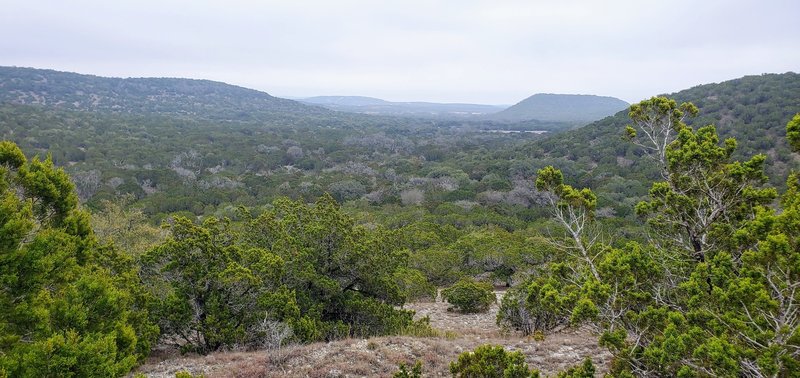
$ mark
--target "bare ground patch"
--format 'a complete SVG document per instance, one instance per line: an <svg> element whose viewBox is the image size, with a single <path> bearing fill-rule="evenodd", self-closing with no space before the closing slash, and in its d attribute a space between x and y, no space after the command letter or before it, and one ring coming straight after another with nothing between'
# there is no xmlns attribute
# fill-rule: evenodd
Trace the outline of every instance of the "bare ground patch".
<svg viewBox="0 0 800 378"><path fill-rule="evenodd" d="M196 374L202 373L209 377L241 378L258 377L384 377L393 375L400 363L412 364L418 360L423 362L425 376L450 376L449 363L461 353L473 349L482 344L496 344L505 346L508 350L519 350L524 354L529 365L547 375L579 363L586 357L592 357L601 372L605 371L611 356L607 351L597 345L597 337L585 330L564 330L547 336L542 342L516 335L504 334L495 324L497 305L493 306L488 313L467 315L448 312L446 302L412 303L405 308L416 310L418 317L429 316L434 327L444 331L450 331L450 337L423 338L400 336L378 337L367 339L347 339L334 342L290 346L277 350L246 352L222 352L204 356L191 355L181 356L175 352L163 351L155 354L137 371L149 377L173 377L176 372L186 370Z"/></svg>

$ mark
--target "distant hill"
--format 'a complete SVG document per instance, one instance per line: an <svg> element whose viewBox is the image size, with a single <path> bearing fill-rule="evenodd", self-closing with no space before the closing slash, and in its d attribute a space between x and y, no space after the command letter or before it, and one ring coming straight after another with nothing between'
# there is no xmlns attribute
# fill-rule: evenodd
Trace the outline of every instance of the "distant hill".
<svg viewBox="0 0 800 378"><path fill-rule="evenodd" d="M535 94L508 108L491 116L492 120L521 121L533 119L544 121L573 122L592 122L614 114L628 107L628 102L612 97L589 95L551 94Z"/></svg>
<svg viewBox="0 0 800 378"><path fill-rule="evenodd" d="M41 69L10 67L0 67L0 103L43 106L67 110L90 111L104 111L134 114L158 114L196 118L234 120L259 120L287 114L304 115L322 115L329 112L325 109L271 96L267 93L214 81L173 78L111 78Z"/></svg>
<svg viewBox="0 0 800 378"><path fill-rule="evenodd" d="M332 107L357 107L364 106L387 105L391 104L390 102L380 99L371 97L359 96L316 96L302 99L298 101L314 104Z"/></svg>
<svg viewBox="0 0 800 378"><path fill-rule="evenodd" d="M474 104L454 103L408 102L391 102L376 98L359 96L319 96L298 100L308 104L319 105L332 110L355 113L428 118L461 118L481 116L498 112L504 109L504 106Z"/></svg>
<svg viewBox="0 0 800 378"><path fill-rule="evenodd" d="M699 107L699 117L686 120L695 128L710 124L716 125L721 138L735 137L739 143L734 158L741 159L760 153L767 154L766 170L774 185L781 186L789 170L799 167L797 155L790 152L785 139L785 126L792 116L800 111L800 74L799 73L769 74L745 77L720 83L701 85L675 93L665 95L681 102L692 102ZM620 177L627 179L650 181L657 178L657 169L651 161L641 157L642 153L638 147L621 139L625 126L631 122L625 109L615 115L579 128L532 142L520 152L534 159L541 159L563 168L571 176L581 181L578 185L600 187ZM613 185L624 185L618 182Z"/></svg>

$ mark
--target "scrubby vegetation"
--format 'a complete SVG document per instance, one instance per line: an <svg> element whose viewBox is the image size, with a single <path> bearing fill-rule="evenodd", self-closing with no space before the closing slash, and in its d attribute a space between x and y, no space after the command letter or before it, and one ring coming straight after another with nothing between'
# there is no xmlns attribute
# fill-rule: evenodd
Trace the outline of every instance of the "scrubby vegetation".
<svg viewBox="0 0 800 378"><path fill-rule="evenodd" d="M449 338L407 307L408 302L435 301L438 293L459 313L496 312L499 327L540 339L567 327L587 327L615 357L605 368L614 376L790 376L800 369L798 236L800 232L800 180L796 168L800 131L795 74L757 76L683 91L676 98L656 97L631 106L630 111L569 133L540 136L485 133L478 125L349 115L303 114L302 107L234 119L177 117L171 112L104 112L3 104L0 113L0 173L0 376L120 376L128 373L157 345L202 354L226 350L279 350L290 345L390 335ZM534 374L520 353L486 345L453 361L452 373L462 376L529 376ZM561 373L565 377L590 376L597 371L591 361ZM400 370L407 376L418 375L424 364ZM508 288L497 307L494 287Z"/></svg>

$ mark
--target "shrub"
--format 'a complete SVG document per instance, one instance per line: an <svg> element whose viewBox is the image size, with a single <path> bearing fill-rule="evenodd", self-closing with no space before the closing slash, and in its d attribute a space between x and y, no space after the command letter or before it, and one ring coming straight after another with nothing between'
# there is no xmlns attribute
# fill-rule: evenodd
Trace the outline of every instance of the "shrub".
<svg viewBox="0 0 800 378"><path fill-rule="evenodd" d="M412 322L407 326L404 327L398 334L400 335L416 337L439 337L443 336L442 332L434 328L430 324L430 316L426 316ZM446 336L445 332L444 336Z"/></svg>
<svg viewBox="0 0 800 378"><path fill-rule="evenodd" d="M175 373L175 378L203 378L206 377L202 374L194 375L191 372L184 370Z"/></svg>
<svg viewBox="0 0 800 378"><path fill-rule="evenodd" d="M190 220L180 217L175 219L170 238L143 256L144 273L161 305L155 309L163 333L176 336L182 343L181 348L204 354L218 349L224 346L261 344L269 337L270 327L262 327L266 321L282 321L300 316L293 292L279 285L284 271L284 261L279 257L263 249L234 246L227 242L231 234L229 221L209 218L201 225L196 225Z"/></svg>
<svg viewBox="0 0 800 378"><path fill-rule="evenodd" d="M395 279L402 290L406 301L435 300L437 292L436 287L428 281L428 280L422 272L418 270L410 268L400 268L395 274Z"/></svg>
<svg viewBox="0 0 800 378"><path fill-rule="evenodd" d="M501 301L498 313L496 318L496 322L503 330L508 331L512 330L521 332L525 336L530 335L533 331L533 322L532 317L526 305L527 294L524 288L512 288L506 292Z"/></svg>
<svg viewBox="0 0 800 378"><path fill-rule="evenodd" d="M393 378L422 378L422 365L420 361L417 361L411 369L409 370L405 364L401 363L399 367L399 371L394 374Z"/></svg>
<svg viewBox="0 0 800 378"><path fill-rule="evenodd" d="M539 377L539 372L536 370L530 370L522 353L518 351L514 352L506 352L502 346L483 345L470 352L465 352L460 355L457 360L450 363L450 370L454 377L471 378L518 378Z"/></svg>
<svg viewBox="0 0 800 378"><path fill-rule="evenodd" d="M557 378L593 378L595 374L595 368L590 358L586 358L581 365L572 367L564 371L562 371L557 374Z"/></svg>
<svg viewBox="0 0 800 378"><path fill-rule="evenodd" d="M465 278L460 280L452 286L442 291L443 298L454 307L451 309L464 313L475 313L487 311L491 305L496 302L496 297L490 284L483 282L479 282Z"/></svg>
<svg viewBox="0 0 800 378"><path fill-rule="evenodd" d="M359 198L363 195L367 193L366 187L361 182L354 180L344 180L346 181L335 182L330 185L328 189L330 193L337 201L342 202Z"/></svg>

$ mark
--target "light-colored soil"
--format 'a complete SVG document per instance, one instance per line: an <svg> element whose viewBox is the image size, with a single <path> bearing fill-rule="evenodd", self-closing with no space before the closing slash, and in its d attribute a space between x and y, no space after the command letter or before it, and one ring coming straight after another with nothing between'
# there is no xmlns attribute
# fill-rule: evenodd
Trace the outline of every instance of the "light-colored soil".
<svg viewBox="0 0 800 378"><path fill-rule="evenodd" d="M562 330L539 341L517 335L504 334L495 324L497 305L493 306L487 314L459 314L447 311L447 304L439 302L409 304L404 308L416 310L418 317L429 316L433 327L448 333L448 337L430 337L426 338L398 336L340 340L336 342L289 346L278 350L246 352L222 352L204 356L190 355L182 356L174 351L162 351L155 353L137 372L150 377L174 377L176 372L184 370L209 377L312 377L389 377L397 370L400 363L413 364L416 360L423 363L423 375L427 377L449 377L449 362L457 358L458 354L485 344L503 345L509 350L518 350L524 354L529 365L547 375L580 363L586 357L591 357L601 372L606 370L611 357L607 351L597 345L597 337L585 330Z"/></svg>

